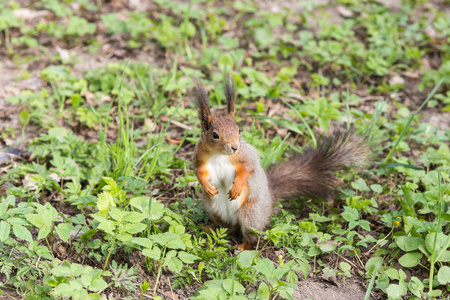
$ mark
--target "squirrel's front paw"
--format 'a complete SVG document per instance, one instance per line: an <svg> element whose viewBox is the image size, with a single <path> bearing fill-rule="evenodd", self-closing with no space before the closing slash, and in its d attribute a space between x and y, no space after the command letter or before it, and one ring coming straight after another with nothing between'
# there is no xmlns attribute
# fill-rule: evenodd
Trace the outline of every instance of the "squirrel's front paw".
<svg viewBox="0 0 450 300"><path fill-rule="evenodd" d="M211 197L216 196L214 195L218 194L218 192L217 188L211 185L204 187L204 191Z"/></svg>
<svg viewBox="0 0 450 300"><path fill-rule="evenodd" d="M228 193L229 200L235 200L241 194L243 187L238 187L235 185L234 184Z"/></svg>

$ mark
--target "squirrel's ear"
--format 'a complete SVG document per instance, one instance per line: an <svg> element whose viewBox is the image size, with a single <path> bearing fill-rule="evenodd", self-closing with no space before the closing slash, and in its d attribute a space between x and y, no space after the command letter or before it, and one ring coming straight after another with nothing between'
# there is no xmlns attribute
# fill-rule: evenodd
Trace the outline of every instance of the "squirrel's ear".
<svg viewBox="0 0 450 300"><path fill-rule="evenodd" d="M201 124L202 132L209 130L211 125L212 117L209 104L209 99L208 94L201 83L198 78L194 78L194 82L197 84L194 90L194 95L193 100L198 110L198 116L200 120Z"/></svg>
<svg viewBox="0 0 450 300"><path fill-rule="evenodd" d="M227 108L228 112L231 117L234 117L235 107L235 102L236 84L235 82L229 74L227 74L225 80L225 95L227 103Z"/></svg>

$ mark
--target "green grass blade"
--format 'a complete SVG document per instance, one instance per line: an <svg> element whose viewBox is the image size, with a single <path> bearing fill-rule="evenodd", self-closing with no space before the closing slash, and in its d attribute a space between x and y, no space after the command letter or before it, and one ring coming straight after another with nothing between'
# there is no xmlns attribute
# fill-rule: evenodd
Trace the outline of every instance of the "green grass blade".
<svg viewBox="0 0 450 300"><path fill-rule="evenodd" d="M410 126L412 121L415 117L420 111L434 95L444 80L442 78L437 84L429 95L419 108L412 114L402 131L399 137L391 150L386 157L383 164L386 164L391 157L395 152L398 146L398 145L403 138Z"/></svg>
<svg viewBox="0 0 450 300"><path fill-rule="evenodd" d="M314 148L317 146L317 142L314 134L312 130L309 125L297 109L290 104L286 102L283 101L283 103L296 113L296 114L301 120L305 126L305 129L306 127L308 133L311 140L311 142Z"/></svg>
<svg viewBox="0 0 450 300"><path fill-rule="evenodd" d="M371 290L372 292L375 280L376 276L377 278L378 267L377 265L377 267L373 274L369 284L367 288L367 289L364 300L369 300L371 294Z"/></svg>

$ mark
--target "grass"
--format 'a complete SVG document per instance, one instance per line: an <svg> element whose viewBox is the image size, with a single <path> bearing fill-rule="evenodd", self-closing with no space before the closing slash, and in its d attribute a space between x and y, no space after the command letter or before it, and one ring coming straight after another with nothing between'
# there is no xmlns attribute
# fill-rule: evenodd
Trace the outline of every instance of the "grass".
<svg viewBox="0 0 450 300"><path fill-rule="evenodd" d="M139 11L115 7L106 2L74 0L75 4L53 0L24 5L13 2L0 4L1 57L16 63L15 70L26 69L26 62L41 61L40 67L20 73L15 80L25 84L29 78L37 78L42 87L24 89L8 97L0 136L0 292L15 298L36 299L99 299L106 294L125 299L167 298L172 292L185 299L295 299L304 281L332 276L346 287L336 290L349 299L357 293L346 278L351 277L366 287L365 299L443 299L449 297L450 232L449 228L450 132L447 125L437 126L429 119L449 117L449 33L443 4L427 1L404 1L398 10L370 1L337 1L330 6L292 7L273 12L250 1L192 1L185 3L157 0L149 10ZM200 188L193 171L192 153L201 133L197 115L188 98L196 77L211 91L210 102L216 107L225 104L222 92L224 73L230 73L236 81L238 97L236 117L244 139L255 146L265 169L312 144L335 128L345 129L352 125L373 144L373 161L362 174L351 171L339 174L342 184L334 201L303 199L278 204L270 229L260 233L258 249L239 253L235 251L241 237L227 234L225 229L204 230L203 225L212 225L198 200ZM21 19L15 10L25 8L50 11L54 18L37 21ZM79 72L77 59L110 57L107 65ZM1 162L11 143L29 154L17 156L15 161ZM330 18L337 6L347 15ZM152 64L135 59L141 54L152 58ZM52 44L68 51L70 58L52 48Z"/></svg>

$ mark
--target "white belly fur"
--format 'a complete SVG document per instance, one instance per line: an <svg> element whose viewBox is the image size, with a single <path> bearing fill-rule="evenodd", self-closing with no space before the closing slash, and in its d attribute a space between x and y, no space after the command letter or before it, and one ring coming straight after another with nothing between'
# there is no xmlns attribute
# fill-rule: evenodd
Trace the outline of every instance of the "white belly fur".
<svg viewBox="0 0 450 300"><path fill-rule="evenodd" d="M228 155L213 155L210 159L207 165L210 178L209 180L211 184L217 188L219 193L213 197L212 209L216 215L220 217L225 222L229 223L233 226L238 225L238 210L241 203L241 199L240 195L236 200L229 201L228 197L228 193L232 186L235 179L235 168L231 163Z"/></svg>

